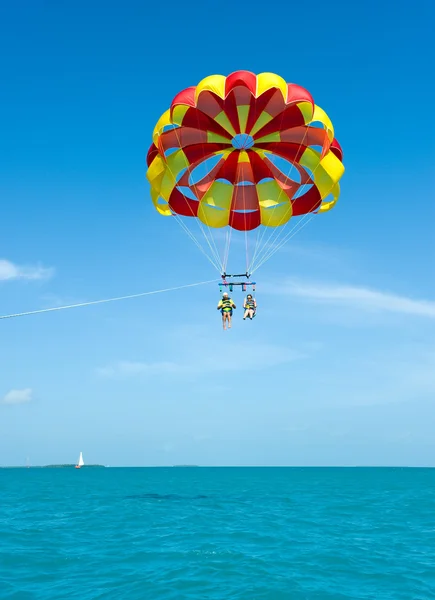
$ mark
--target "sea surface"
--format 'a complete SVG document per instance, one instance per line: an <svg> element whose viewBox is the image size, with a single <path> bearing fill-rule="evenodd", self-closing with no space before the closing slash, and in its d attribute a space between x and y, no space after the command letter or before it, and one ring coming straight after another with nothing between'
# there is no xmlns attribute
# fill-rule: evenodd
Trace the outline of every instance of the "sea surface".
<svg viewBox="0 0 435 600"><path fill-rule="evenodd" d="M435 469L363 468L86 468L80 469L0 469L0 598L22 600L40 599L217 600L332 600L359 599L424 600L435 599Z"/></svg>

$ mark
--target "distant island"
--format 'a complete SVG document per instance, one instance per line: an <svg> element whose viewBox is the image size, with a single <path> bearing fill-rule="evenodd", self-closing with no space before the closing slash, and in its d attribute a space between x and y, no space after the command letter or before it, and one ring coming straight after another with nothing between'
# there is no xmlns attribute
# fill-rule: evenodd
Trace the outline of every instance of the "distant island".
<svg viewBox="0 0 435 600"><path fill-rule="evenodd" d="M195 468L200 466L198 465L193 465L185 464L187 465L180 464L182 465L173 465L174 468Z"/></svg>
<svg viewBox="0 0 435 600"><path fill-rule="evenodd" d="M42 468L74 468L77 466L74 464L55 464L51 465L46 465ZM105 465L95 464L85 464L87 465L83 465L80 467L81 469L86 468L105 468Z"/></svg>
<svg viewBox="0 0 435 600"><path fill-rule="evenodd" d="M28 465L6 466L0 466L0 469L6 469L10 468L19 469L28 469L51 468L74 468L77 466L74 464L53 464L51 465ZM95 464L91 464L89 465L81 466L80 469L87 468L105 468L105 465Z"/></svg>

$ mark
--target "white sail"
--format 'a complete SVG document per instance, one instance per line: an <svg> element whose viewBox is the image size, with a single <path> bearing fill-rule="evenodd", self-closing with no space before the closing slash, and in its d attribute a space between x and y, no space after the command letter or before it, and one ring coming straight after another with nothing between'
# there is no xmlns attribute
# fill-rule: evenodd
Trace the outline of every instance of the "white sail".
<svg viewBox="0 0 435 600"><path fill-rule="evenodd" d="M79 460L78 462L78 466L83 466L84 464L82 452L80 452Z"/></svg>

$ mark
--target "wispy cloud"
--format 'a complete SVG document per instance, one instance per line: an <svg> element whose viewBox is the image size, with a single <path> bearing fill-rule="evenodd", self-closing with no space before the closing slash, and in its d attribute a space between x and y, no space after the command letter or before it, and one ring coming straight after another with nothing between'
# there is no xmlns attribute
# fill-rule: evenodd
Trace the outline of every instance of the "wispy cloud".
<svg viewBox="0 0 435 600"><path fill-rule="evenodd" d="M152 362L130 361L118 361L109 365L97 369L97 374L103 377L112 378L122 378L143 375L153 375L176 374L183 372L183 368L180 364L169 362Z"/></svg>
<svg viewBox="0 0 435 600"><path fill-rule="evenodd" d="M13 405L21 404L30 402L32 400L33 392L31 388L27 388L19 390L12 389L0 400L0 404Z"/></svg>
<svg viewBox="0 0 435 600"><path fill-rule="evenodd" d="M431 318L435 318L435 301L418 299L364 287L322 283L306 283L293 280L280 285L278 293L302 298L318 302L349 306L368 311L397 313L413 315Z"/></svg>
<svg viewBox="0 0 435 600"><path fill-rule="evenodd" d="M287 242L284 246L280 247L279 252L275 255L284 253L292 255L296 258L300 259L304 259L312 261L321 261L322 264L327 263L341 264L349 259L351 251L329 245L313 242L307 243L297 242L292 239ZM284 236L274 237L265 236L263 240L259 245L258 251L256 257L255 264L259 264L271 251L275 250Z"/></svg>
<svg viewBox="0 0 435 600"><path fill-rule="evenodd" d="M0 259L0 281L20 280L43 280L51 278L54 274L54 269L45 267L41 265L18 265L6 259Z"/></svg>
<svg viewBox="0 0 435 600"><path fill-rule="evenodd" d="M97 374L102 377L115 378L127 378L137 376L144 376L159 375L196 377L201 375L225 372L256 371L275 367L308 357L308 353L283 346L265 343L261 343L261 352L250 352L244 342L232 342L231 347L231 356L236 358L221 360L226 351L225 344L221 346L217 343L211 353L209 340L200 335L191 334L182 346L182 354L177 349L178 345L174 344L174 357L169 361L158 361L138 360L134 361L122 360L97 369Z"/></svg>
<svg viewBox="0 0 435 600"><path fill-rule="evenodd" d="M307 381L304 390L308 399L314 398L317 406L338 407L342 410L352 410L357 406L384 405L415 401L424 399L433 400L435 392L435 347L426 344L414 343L385 344L379 336L370 347L364 346L361 350L356 343L355 351L341 357L340 361L332 364L329 371L321 373L315 382ZM322 388L322 393L315 396L317 387Z"/></svg>
<svg viewBox="0 0 435 600"><path fill-rule="evenodd" d="M378 385L371 394L364 397L360 394L361 404L383 403L382 404L425 397L433 397L435 390L435 352L433 348L425 349L414 346L408 346L405 351L400 351L398 356L394 355L383 363L380 361L372 367L374 376L378 381ZM359 396L355 394L355 402Z"/></svg>
<svg viewBox="0 0 435 600"><path fill-rule="evenodd" d="M88 298L77 296L61 296L56 294L48 293L41 296L42 306L44 308L58 307L86 302Z"/></svg>

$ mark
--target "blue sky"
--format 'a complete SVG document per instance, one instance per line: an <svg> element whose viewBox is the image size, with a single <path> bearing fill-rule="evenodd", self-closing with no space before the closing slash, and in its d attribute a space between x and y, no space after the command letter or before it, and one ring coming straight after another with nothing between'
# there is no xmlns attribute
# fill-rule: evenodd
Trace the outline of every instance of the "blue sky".
<svg viewBox="0 0 435 600"><path fill-rule="evenodd" d="M215 6L196 1L185 4L132 2L39 2L4 3L0 10L0 48L2 79L0 101L0 314L5 314L113 297L214 279L218 275L174 221L158 216L150 201L145 159L155 123L177 92L214 73L227 75L235 70L270 71L307 88L331 118L344 153L345 172L339 204L329 213L316 217L257 273L259 314L252 323L241 321L241 292L233 294L237 305L232 332L223 332L216 306L219 296L215 283L148 297L0 321L0 465L74 462L82 450L85 461L114 465L164 465L178 463L244 465L435 464L435 352L434 129L430 111L435 89L431 68L434 9L430 0L397 4L393 10L382 2L274 3L222 2ZM235 237L230 258L235 269L244 259L244 249Z"/></svg>

